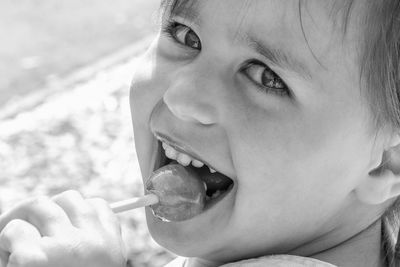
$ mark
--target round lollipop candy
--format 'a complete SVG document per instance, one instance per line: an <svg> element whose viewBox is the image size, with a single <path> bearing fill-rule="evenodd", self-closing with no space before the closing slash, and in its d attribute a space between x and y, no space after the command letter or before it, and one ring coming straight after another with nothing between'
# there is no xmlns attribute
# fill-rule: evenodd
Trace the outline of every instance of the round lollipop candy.
<svg viewBox="0 0 400 267"><path fill-rule="evenodd" d="M198 176L195 172L178 164L169 164L153 172L146 183L146 196L115 203L110 205L114 212L120 212L144 206L150 206L154 215L164 221L182 221L190 219L202 212L204 208L206 197L206 185Z"/></svg>
<svg viewBox="0 0 400 267"><path fill-rule="evenodd" d="M187 220L201 213L204 208L206 197L206 184L199 178L195 172L178 164L169 164L155 171L146 183L146 189L147 193L158 195L159 202L151 206L153 212L155 216L165 221L180 221Z"/></svg>

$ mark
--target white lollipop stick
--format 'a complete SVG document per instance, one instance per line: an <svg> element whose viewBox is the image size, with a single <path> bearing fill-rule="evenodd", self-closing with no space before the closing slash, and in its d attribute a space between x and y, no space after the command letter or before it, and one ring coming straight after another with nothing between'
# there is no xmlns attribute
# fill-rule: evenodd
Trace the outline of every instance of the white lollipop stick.
<svg viewBox="0 0 400 267"><path fill-rule="evenodd" d="M116 202L110 204L110 207L114 213L119 213L130 210L155 204L159 202L159 197L153 194L149 194L141 197L138 197Z"/></svg>

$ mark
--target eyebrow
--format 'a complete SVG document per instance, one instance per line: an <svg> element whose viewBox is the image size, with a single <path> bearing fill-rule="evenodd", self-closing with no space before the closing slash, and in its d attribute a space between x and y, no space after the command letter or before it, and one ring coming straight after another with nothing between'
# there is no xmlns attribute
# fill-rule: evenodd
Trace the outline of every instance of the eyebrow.
<svg viewBox="0 0 400 267"><path fill-rule="evenodd" d="M167 10L167 14L169 17L178 16L188 20L197 25L197 26L202 24L201 23L199 12L197 11L199 3L193 0L166 0L164 5Z"/></svg>
<svg viewBox="0 0 400 267"><path fill-rule="evenodd" d="M270 45L255 38L252 38L249 36L247 34L245 39L248 46L260 54L269 61L273 64L283 69L288 69L299 74L302 78L309 80L312 78L311 72L307 66L288 51L286 51L280 48L275 48Z"/></svg>
<svg viewBox="0 0 400 267"><path fill-rule="evenodd" d="M260 40L253 38L248 35L243 36L241 33L242 40L245 40L246 45L264 57L268 61L272 64L280 68L290 70L298 74L303 78L310 81L312 77L311 72L307 66L288 51L283 51L285 50L275 48ZM191 0L164 0L167 2L166 5L169 10L168 16L178 16L188 20L197 25L201 25L200 15L198 11L198 2Z"/></svg>

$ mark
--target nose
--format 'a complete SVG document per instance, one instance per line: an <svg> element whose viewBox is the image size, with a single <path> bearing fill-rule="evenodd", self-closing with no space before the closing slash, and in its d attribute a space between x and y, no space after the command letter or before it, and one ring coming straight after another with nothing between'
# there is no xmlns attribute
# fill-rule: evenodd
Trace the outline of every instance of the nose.
<svg viewBox="0 0 400 267"><path fill-rule="evenodd" d="M216 123L217 119L217 108L216 110L217 93L210 77L206 77L198 72L191 72L185 71L177 74L172 80L163 97L164 102L172 113L181 120L189 122L199 123L201 124L208 125Z"/></svg>

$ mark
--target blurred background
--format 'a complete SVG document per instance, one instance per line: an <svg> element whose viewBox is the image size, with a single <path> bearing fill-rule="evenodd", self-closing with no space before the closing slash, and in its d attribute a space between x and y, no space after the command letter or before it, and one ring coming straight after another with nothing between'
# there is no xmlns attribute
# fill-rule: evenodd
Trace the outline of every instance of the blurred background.
<svg viewBox="0 0 400 267"><path fill-rule="evenodd" d="M0 138L0 209L6 209L18 201L32 196L53 195L69 189L79 190L85 197L101 197L111 201L142 195L142 183L134 145L128 100L130 78L138 57L147 47L157 28L157 12L159 0L13 0L1 0L0 5ZM162 266L174 257L155 243L148 234L143 210L136 210L120 215L124 236L128 249L131 266Z"/></svg>

